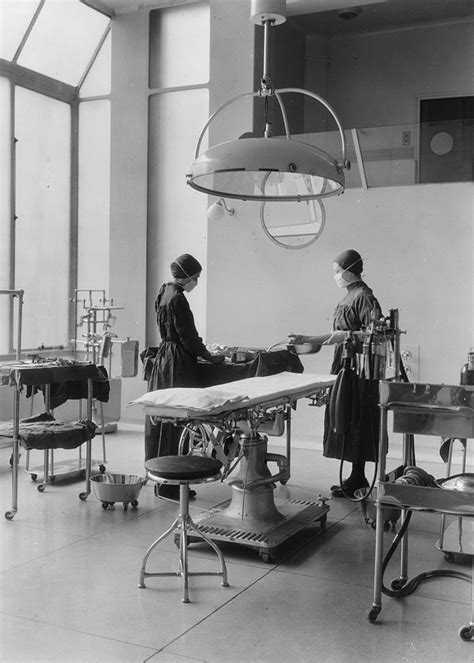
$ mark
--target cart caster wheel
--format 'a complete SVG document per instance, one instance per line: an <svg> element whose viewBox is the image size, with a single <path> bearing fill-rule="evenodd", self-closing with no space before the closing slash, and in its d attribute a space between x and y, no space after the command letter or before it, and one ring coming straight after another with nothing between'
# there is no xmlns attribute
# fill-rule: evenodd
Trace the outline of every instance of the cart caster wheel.
<svg viewBox="0 0 474 663"><path fill-rule="evenodd" d="M375 606L370 609L369 610L366 615L367 619L370 623L375 623L376 620L381 611L381 607L375 607Z"/></svg>
<svg viewBox="0 0 474 663"><path fill-rule="evenodd" d="M445 562L446 561L450 563L453 563L455 559L454 554L451 552L446 552L444 555Z"/></svg>
<svg viewBox="0 0 474 663"><path fill-rule="evenodd" d="M466 627L461 627L458 632L459 637L464 641L468 641L473 639L474 635L474 628L473 626L470 626Z"/></svg>
<svg viewBox="0 0 474 663"><path fill-rule="evenodd" d="M40 484L37 486L37 490L42 493L43 492L44 492L46 487L45 484Z"/></svg>
<svg viewBox="0 0 474 663"><path fill-rule="evenodd" d="M10 468L11 467L13 467L13 455L11 455L9 461Z"/></svg>
<svg viewBox="0 0 474 663"><path fill-rule="evenodd" d="M14 514L12 511L8 511L4 513L6 520L13 520Z"/></svg>
<svg viewBox="0 0 474 663"><path fill-rule="evenodd" d="M99 469L100 473L105 473L106 469L106 468L102 463L100 466L99 464Z"/></svg>
<svg viewBox="0 0 474 663"><path fill-rule="evenodd" d="M138 507L139 503L137 500L133 500L131 503L131 507L134 509L136 509Z"/></svg>
<svg viewBox="0 0 474 663"><path fill-rule="evenodd" d="M103 502L101 503L102 509L107 510L109 505L108 504L107 502Z"/></svg>
<svg viewBox="0 0 474 663"><path fill-rule="evenodd" d="M38 477L38 475L36 474L31 474L31 478L32 482L36 482L36 481Z"/></svg>
<svg viewBox="0 0 474 663"><path fill-rule="evenodd" d="M370 520L370 525L373 530L377 529L376 528L376 521L372 520L371 522Z"/></svg>
<svg viewBox="0 0 474 663"><path fill-rule="evenodd" d="M88 492L82 492L79 494L79 498L82 502L83 501L87 500L87 498L89 494Z"/></svg>
<svg viewBox="0 0 474 663"><path fill-rule="evenodd" d="M54 476L50 477L49 481L51 485L54 485L56 482L56 478L57 477Z"/></svg>
<svg viewBox="0 0 474 663"><path fill-rule="evenodd" d="M124 512L126 512L128 509L128 505L129 504L125 503L124 502L123 507Z"/></svg>
<svg viewBox="0 0 474 663"><path fill-rule="evenodd" d="M398 578L400 579L394 579L391 583L391 589L394 591L400 591L405 585L407 580L402 578Z"/></svg>

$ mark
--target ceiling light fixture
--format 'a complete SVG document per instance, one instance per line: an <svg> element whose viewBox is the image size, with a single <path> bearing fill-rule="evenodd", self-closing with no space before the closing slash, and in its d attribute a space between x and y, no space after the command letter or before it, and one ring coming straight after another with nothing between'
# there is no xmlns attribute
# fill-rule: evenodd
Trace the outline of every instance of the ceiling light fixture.
<svg viewBox="0 0 474 663"><path fill-rule="evenodd" d="M251 0L251 22L264 27L263 74L259 90L234 97L225 103L208 119L198 139L194 162L186 177L188 185L200 192L223 198L263 201L298 201L318 199L343 193L345 185L344 169L350 169L350 163L346 158L346 142L340 121L328 103L315 93L299 88L274 89L270 76L269 47L270 26L282 24L286 19L286 0ZM332 116L338 128L341 142L342 158L338 161L321 149L305 142L292 139L282 98L285 93L298 93L312 98L323 105ZM200 154L202 140L210 124L223 109L243 97L258 97L265 101L265 128L263 137L248 137L215 145ZM271 124L268 120L268 100L272 97L276 98L282 116L286 137L272 137Z"/></svg>
<svg viewBox="0 0 474 663"><path fill-rule="evenodd" d="M207 214L209 221L216 221L221 220L224 216L224 212L230 215L230 216L234 214L235 210L233 207L228 206L223 198L221 198L212 204L209 208Z"/></svg>

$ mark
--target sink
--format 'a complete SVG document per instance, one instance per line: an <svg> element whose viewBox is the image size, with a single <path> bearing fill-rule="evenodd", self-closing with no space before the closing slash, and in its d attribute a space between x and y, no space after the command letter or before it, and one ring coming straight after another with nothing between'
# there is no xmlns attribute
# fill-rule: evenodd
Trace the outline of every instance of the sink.
<svg viewBox="0 0 474 663"><path fill-rule="evenodd" d="M379 386L380 405L386 407L393 412L393 432L429 435L445 437L474 438L474 385L453 385L422 383L406 383L386 381L380 381Z"/></svg>

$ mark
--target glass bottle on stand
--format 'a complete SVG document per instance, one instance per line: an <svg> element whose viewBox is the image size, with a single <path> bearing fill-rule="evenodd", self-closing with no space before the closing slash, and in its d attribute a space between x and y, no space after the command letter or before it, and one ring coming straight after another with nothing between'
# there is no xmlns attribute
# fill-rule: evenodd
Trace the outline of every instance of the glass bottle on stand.
<svg viewBox="0 0 474 663"><path fill-rule="evenodd" d="M461 385L474 385L474 347L471 347L468 356L468 361L463 365L461 369L460 382Z"/></svg>

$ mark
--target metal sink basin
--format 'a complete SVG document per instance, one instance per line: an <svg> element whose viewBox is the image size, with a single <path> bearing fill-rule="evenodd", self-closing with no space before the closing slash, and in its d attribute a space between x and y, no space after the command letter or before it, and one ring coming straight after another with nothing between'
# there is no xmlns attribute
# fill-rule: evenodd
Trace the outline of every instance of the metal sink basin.
<svg viewBox="0 0 474 663"><path fill-rule="evenodd" d="M381 381L379 388L380 404L393 412L393 432L432 435L445 437L474 438L474 385L453 385L418 383L406 383Z"/></svg>

